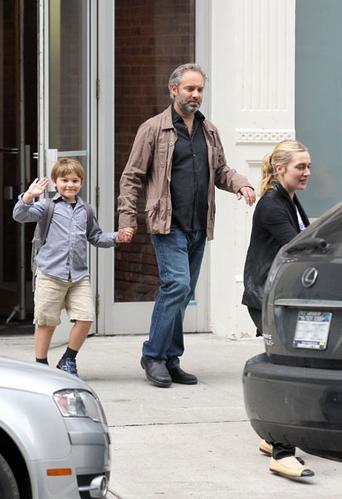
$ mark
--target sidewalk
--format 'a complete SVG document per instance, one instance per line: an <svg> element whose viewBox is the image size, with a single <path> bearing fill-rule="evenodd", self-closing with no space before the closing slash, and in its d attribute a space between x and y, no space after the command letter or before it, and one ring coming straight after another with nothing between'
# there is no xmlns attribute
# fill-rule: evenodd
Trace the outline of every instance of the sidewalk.
<svg viewBox="0 0 342 499"><path fill-rule="evenodd" d="M342 463L327 460L301 453L310 467L316 472L316 477L305 482L297 482L275 476L268 471L268 458L258 454L258 438L251 427L245 414L242 391L241 375L245 359L264 350L262 338L234 341L207 334L193 334L185 337L186 349L181 367L199 376L199 385L191 386L173 384L169 389L152 387L146 380L140 365L141 346L143 338L138 336L94 337L88 339L78 358L78 366L81 377L91 385L98 394L105 408L112 440L112 471L110 487L121 499L234 499L289 498L342 499L341 482ZM33 360L33 337L1 337L2 354L25 360ZM51 366L56 364L64 347L52 349L49 358Z"/></svg>

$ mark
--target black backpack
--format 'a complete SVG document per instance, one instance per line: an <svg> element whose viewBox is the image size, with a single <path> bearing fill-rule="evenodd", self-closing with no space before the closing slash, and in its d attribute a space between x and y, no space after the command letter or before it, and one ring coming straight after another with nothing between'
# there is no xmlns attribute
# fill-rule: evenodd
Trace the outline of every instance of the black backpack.
<svg viewBox="0 0 342 499"><path fill-rule="evenodd" d="M35 279L37 268L36 257L41 247L45 244L49 229L54 210L55 204L52 198L48 198L45 206L45 210L41 219L36 225L32 241L31 259L32 281L32 286L33 292L35 285ZM87 236L89 235L93 222L94 213L92 208L87 202L83 202L87 213Z"/></svg>

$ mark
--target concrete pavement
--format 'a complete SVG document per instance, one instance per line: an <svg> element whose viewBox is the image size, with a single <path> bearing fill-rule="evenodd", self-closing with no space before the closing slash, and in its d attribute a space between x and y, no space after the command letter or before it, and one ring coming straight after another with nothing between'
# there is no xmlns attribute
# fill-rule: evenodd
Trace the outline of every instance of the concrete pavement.
<svg viewBox="0 0 342 499"><path fill-rule="evenodd" d="M91 385L98 394L105 408L112 440L112 471L110 489L121 499L225 499L270 498L275 496L279 499L292 498L342 499L342 463L332 461L301 453L307 463L316 473L315 477L304 482L292 481L271 474L268 470L268 458L258 453L258 438L251 427L245 413L242 392L241 374L245 360L263 350L263 342L260 338L234 341L208 334L193 334L185 336L186 350L181 367L199 376L199 384L192 386L174 384L167 389L153 387L146 380L140 365L141 345L144 338L139 336L91 337L87 341L78 357L78 366L81 377ZM25 360L33 360L33 337L1 337L2 354ZM52 348L49 356L50 364L55 365L65 347Z"/></svg>

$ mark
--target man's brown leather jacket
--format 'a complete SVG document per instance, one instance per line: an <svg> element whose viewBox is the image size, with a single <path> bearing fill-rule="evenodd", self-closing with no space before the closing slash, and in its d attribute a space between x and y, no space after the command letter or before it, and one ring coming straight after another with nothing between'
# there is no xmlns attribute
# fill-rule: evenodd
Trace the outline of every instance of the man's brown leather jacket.
<svg viewBox="0 0 342 499"><path fill-rule="evenodd" d="M147 231L153 234L166 234L170 232L172 209L170 186L173 153L177 136L172 120L171 105L161 113L149 119L139 127L129 158L120 180L120 194L118 200L119 222L119 228L131 227L137 228L137 205L139 197L144 194L146 203L145 207ZM206 119L202 125L208 151L209 176L208 195L207 240L213 239L215 212L215 187L231 192L236 193L244 186L252 187L246 178L227 166L221 141L216 127Z"/></svg>

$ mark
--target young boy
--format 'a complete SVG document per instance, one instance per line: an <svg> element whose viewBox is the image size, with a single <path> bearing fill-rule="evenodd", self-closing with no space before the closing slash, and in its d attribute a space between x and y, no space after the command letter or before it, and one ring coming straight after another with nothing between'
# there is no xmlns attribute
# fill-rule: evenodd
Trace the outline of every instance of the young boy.
<svg viewBox="0 0 342 499"><path fill-rule="evenodd" d="M126 242L130 237L127 231L103 233L94 216L87 234L88 216L83 200L78 196L81 189L85 171L79 161L69 158L62 158L57 161L51 170L51 178L57 192L53 198L54 210L46 240L36 257L37 269L34 299L34 324L36 324L35 341L35 353L37 362L48 364L47 355L52 336L56 327L60 322L61 311L65 307L70 319L74 324L70 332L68 347L56 367L77 376L76 356L87 336L95 314L87 263L87 240L93 245L99 247L113 247L116 242ZM47 177L34 181L20 197L13 210L13 218L20 223L39 222L45 210L46 197L34 202L34 199L42 195L48 184Z"/></svg>

